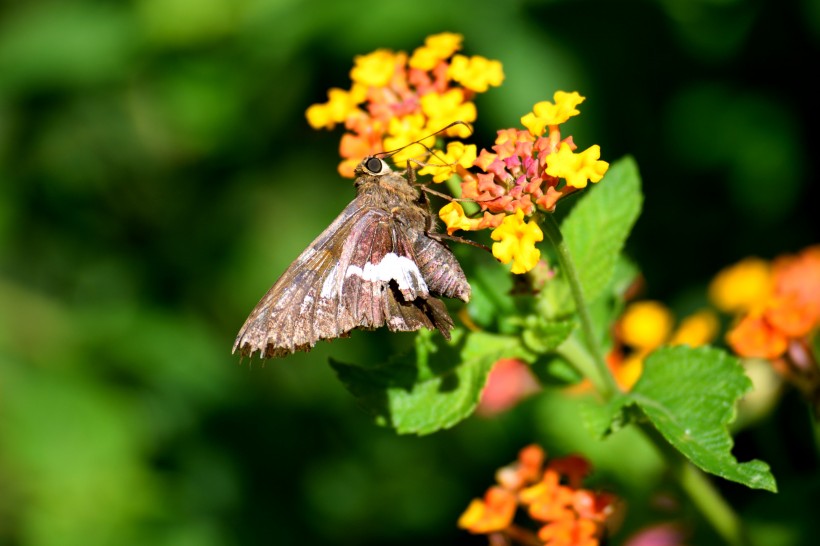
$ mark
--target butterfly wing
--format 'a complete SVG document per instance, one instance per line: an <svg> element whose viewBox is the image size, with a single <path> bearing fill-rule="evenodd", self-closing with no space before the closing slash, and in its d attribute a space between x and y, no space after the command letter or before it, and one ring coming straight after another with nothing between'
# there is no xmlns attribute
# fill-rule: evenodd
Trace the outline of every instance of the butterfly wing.
<svg viewBox="0 0 820 546"><path fill-rule="evenodd" d="M386 209L363 206L357 198L340 215L293 263L254 308L236 338L234 349L247 357L258 351L263 358L284 356L298 350L310 350L318 340L347 336L353 328L372 329L387 325L392 331L414 331L424 327L440 330L447 339L453 324L443 303L434 296L439 295L469 299L469 286L454 256L443 244L408 228ZM456 277L456 282L445 281L446 270Z"/></svg>

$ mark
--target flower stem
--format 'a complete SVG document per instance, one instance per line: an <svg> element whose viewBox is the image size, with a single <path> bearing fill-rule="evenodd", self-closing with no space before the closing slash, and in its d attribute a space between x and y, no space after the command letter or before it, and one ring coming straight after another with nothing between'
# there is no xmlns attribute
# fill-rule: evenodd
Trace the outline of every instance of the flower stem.
<svg viewBox="0 0 820 546"><path fill-rule="evenodd" d="M599 345L595 336L589 311L583 293L578 274L568 248L564 240L557 222L552 214L546 214L543 223L547 237L555 248L560 266L569 283L586 342L588 350L592 357L597 373L600 377L600 381L594 381L599 393L605 400L609 400L619 390L616 382L605 362Z"/></svg>
<svg viewBox="0 0 820 546"><path fill-rule="evenodd" d="M723 539L729 544L735 546L750 546L750 541L737 514L716 489L712 483L701 471L688 461L681 461L678 471L677 479L683 489L704 516Z"/></svg>

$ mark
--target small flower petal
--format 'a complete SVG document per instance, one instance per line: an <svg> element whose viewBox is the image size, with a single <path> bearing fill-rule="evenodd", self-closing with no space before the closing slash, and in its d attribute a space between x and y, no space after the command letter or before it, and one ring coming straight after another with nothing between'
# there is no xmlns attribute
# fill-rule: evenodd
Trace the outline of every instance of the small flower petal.
<svg viewBox="0 0 820 546"><path fill-rule="evenodd" d="M463 38L460 34L446 32L427 37L425 41L425 45L416 49L410 59L409 64L411 68L428 71L433 69L438 63L448 58L454 53L460 49Z"/></svg>
<svg viewBox="0 0 820 546"><path fill-rule="evenodd" d="M466 217L462 206L457 201L452 201L440 209L439 214L440 219L444 222L447 227L448 235L458 230L470 230L474 221Z"/></svg>
<svg viewBox="0 0 820 546"><path fill-rule="evenodd" d="M419 170L419 174L424 175L433 175L433 182L437 183L444 182L461 169L467 169L472 166L476 158L476 145L466 145L459 141L448 142L446 154L438 153L431 157L423 168Z"/></svg>
<svg viewBox="0 0 820 546"><path fill-rule="evenodd" d="M467 57L462 55L455 55L452 59L448 74L455 81L461 84L466 88L476 92L486 92L490 86L499 86L503 81L504 77L502 65L499 61L494 60L490 60L480 56Z"/></svg>
<svg viewBox="0 0 820 546"><path fill-rule="evenodd" d="M683 319L673 334L669 342L670 345L687 345L694 348L707 344L714 340L719 328L719 320L711 310L702 310Z"/></svg>
<svg viewBox="0 0 820 546"><path fill-rule="evenodd" d="M557 91L554 95L554 102L546 101L542 101L535 104L532 112L521 118L521 123L535 136L541 136L544 132L547 126L558 125L565 122L571 117L580 114L576 107L586 99L577 92L568 93L561 91Z"/></svg>
<svg viewBox="0 0 820 546"><path fill-rule="evenodd" d="M490 488L485 495L484 499L474 499L458 520L458 526L473 533L480 534L503 530L511 524L516 510L517 504L515 494L501 487L494 486Z"/></svg>
<svg viewBox="0 0 820 546"><path fill-rule="evenodd" d="M354 67L351 69L350 76L353 81L369 87L382 87L388 84L396 70L397 62L397 55L391 51L384 49L380 49L368 54L354 57Z"/></svg>
<svg viewBox="0 0 820 546"><path fill-rule="evenodd" d="M662 303L655 301L640 301L629 305L620 319L619 327L620 336L623 342L631 347L646 351L653 350L665 342L671 331L673 323L672 313Z"/></svg>
<svg viewBox="0 0 820 546"><path fill-rule="evenodd" d="M788 339L785 334L773 327L761 316L747 315L727 334L726 339L736 354L745 357L754 357L772 359L781 356L786 350L788 346Z"/></svg>
<svg viewBox="0 0 820 546"><path fill-rule="evenodd" d="M771 295L773 288L773 279L769 263L763 259L751 257L723 269L715 276L709 287L709 297L713 304L721 311L733 313L739 313L762 307Z"/></svg>
<svg viewBox="0 0 820 546"><path fill-rule="evenodd" d="M524 213L520 208L515 214L505 217L500 226L492 232L491 237L497 243L493 243L492 250L494 256L503 263L513 262L512 273L521 274L533 269L540 258L540 251L536 248L535 243L543 240L543 234L536 221L524 222Z"/></svg>
<svg viewBox="0 0 820 546"><path fill-rule="evenodd" d="M562 143L558 150L547 157L547 167L545 171L548 175L566 179L568 185L579 189L586 187L588 181L595 183L601 180L608 169L609 163L600 160L600 147L596 144L579 154L574 153L566 143Z"/></svg>

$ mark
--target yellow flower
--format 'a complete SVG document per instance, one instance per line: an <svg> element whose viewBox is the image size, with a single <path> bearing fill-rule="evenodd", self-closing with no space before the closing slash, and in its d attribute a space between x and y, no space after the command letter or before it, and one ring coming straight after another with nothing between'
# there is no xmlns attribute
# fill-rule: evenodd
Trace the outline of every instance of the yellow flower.
<svg viewBox="0 0 820 546"><path fill-rule="evenodd" d="M702 310L684 319L679 325L669 341L669 345L687 345L691 347L698 347L709 343L716 337L719 327L719 323L717 318L714 313L708 310Z"/></svg>
<svg viewBox="0 0 820 546"><path fill-rule="evenodd" d="M502 65L499 61L494 60L490 60L480 56L467 57L462 55L455 55L452 59L448 72L450 77L472 91L479 92L485 92L491 86L499 86L503 81L504 77Z"/></svg>
<svg viewBox="0 0 820 546"><path fill-rule="evenodd" d="M463 37L459 34L445 32L427 37L425 41L425 45L416 49L410 59L409 64L411 68L428 71L433 69L439 62L446 59L461 48L461 44Z"/></svg>
<svg viewBox="0 0 820 546"><path fill-rule="evenodd" d="M430 157L429 161L419 172L420 175L433 175L433 182L438 183L443 182L450 178L457 170L460 165L465 169L471 168L476 158L476 145L466 145L460 141L448 142L446 154L438 153Z"/></svg>
<svg viewBox="0 0 820 546"><path fill-rule="evenodd" d="M625 358L621 364L614 372L618 384L623 390L628 391L633 387L642 374L643 368L644 353L635 353Z"/></svg>
<svg viewBox="0 0 820 546"><path fill-rule="evenodd" d="M384 49L379 49L369 54L361 56L354 57L354 67L351 69L350 76L353 81L368 87L382 87L387 85L395 72L396 66L404 63L402 62L403 53L396 54L391 51Z"/></svg>
<svg viewBox="0 0 820 546"><path fill-rule="evenodd" d="M547 166L546 171L548 175L566 179L568 185L579 189L586 187L588 181L595 183L601 180L608 169L609 163L599 160L600 154L600 147L596 144L581 153L575 155L567 143L562 142L558 150L547 157Z"/></svg>
<svg viewBox="0 0 820 546"><path fill-rule="evenodd" d="M396 118L391 118L388 127L388 134L383 141L385 150L396 150L413 142L420 141L429 148L435 143L435 138L428 129L425 116L420 112ZM410 146L392 155L396 164L401 164L420 155L422 147Z"/></svg>
<svg viewBox="0 0 820 546"><path fill-rule="evenodd" d="M442 94L438 93L430 93L421 97L420 104L423 112L429 119L427 126L434 132L443 128L454 121L473 122L476 118L476 106L471 102L464 102L464 95L460 89L452 89ZM469 128L461 123L448 130L447 135L459 138L469 137L471 132Z"/></svg>
<svg viewBox="0 0 820 546"><path fill-rule="evenodd" d="M624 343L638 350L647 352L660 346L666 341L672 329L673 319L671 312L661 303L654 301L642 301L629 304L620 321L620 334Z"/></svg>
<svg viewBox="0 0 820 546"><path fill-rule="evenodd" d="M734 313L741 313L756 308L762 308L771 295L773 287L773 281L770 264L763 259L750 257L743 260L730 267L725 268L718 273L709 286L709 298L720 311Z"/></svg>
<svg viewBox="0 0 820 546"><path fill-rule="evenodd" d="M546 126L558 125L565 122L571 117L580 114L576 107L586 99L577 92L568 93L561 91L557 91L554 95L554 103L549 101L542 101L535 104L532 112L527 114L521 118L521 122L535 137L540 136L544 133Z"/></svg>
<svg viewBox="0 0 820 546"><path fill-rule="evenodd" d="M363 86L355 83L349 92L338 88L333 88L328 91L329 100L325 103L311 105L306 112L306 116L309 124L316 129L324 128L329 129L333 129L337 123L342 123L352 114L358 109L358 104L365 100L366 90Z"/></svg>
<svg viewBox="0 0 820 546"><path fill-rule="evenodd" d="M512 273L517 274L526 273L535 267L540 257L540 251L535 247L535 243L543 240L543 233L535 221L524 222L524 213L519 208L514 215L509 215L504 218L500 226L493 230L490 237L497 242L492 244L492 253L499 261L506 264L513 260Z"/></svg>
<svg viewBox="0 0 820 546"><path fill-rule="evenodd" d="M474 221L466 217L462 206L457 201L452 201L440 209L439 216L446 226L449 235L458 230L470 230L474 223Z"/></svg>

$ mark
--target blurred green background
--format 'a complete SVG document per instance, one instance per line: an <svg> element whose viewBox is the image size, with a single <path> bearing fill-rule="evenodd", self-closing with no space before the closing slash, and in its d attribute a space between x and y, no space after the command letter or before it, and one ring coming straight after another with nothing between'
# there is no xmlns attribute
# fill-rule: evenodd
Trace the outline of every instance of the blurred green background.
<svg viewBox="0 0 820 546"><path fill-rule="evenodd" d="M634 154L644 176L645 210L627 248L647 276L646 297L662 299L683 313L703 303L704 286L718 269L750 254L768 258L820 241L816 157L817 87L811 81L820 53L820 4L817 0L495 1L169 0L0 2L0 543L25 546L79 545L484 544L454 527L459 513L492 482L494 469L513 460L518 449L535 440L556 455L583 448L597 466L596 483L629 498L627 522L615 543L646 522L679 519L693 524L693 543L707 544L715 539L690 511L664 512L651 502L660 470L656 456L625 433L601 446L588 440L573 404L548 393L494 419L474 417L451 430L423 438L401 437L373 425L325 364L329 356L348 361L380 360L409 341L408 335L363 332L282 361L243 363L229 353L235 334L254 304L293 259L354 195L351 183L336 176L338 133L311 131L303 115L310 103L323 102L330 86L347 87L353 56L384 47L412 51L432 32L462 32L467 53L502 60L507 81L479 98L476 144L490 146L496 129L517 125L519 117L561 88L588 97L566 129L582 148L600 143L604 160ZM801 544L818 526L810 501L820 490L812 421L803 403L788 394L774 413L740 433L736 452L741 460L759 456L771 464L782 491L778 496L718 483L759 535L771 544Z"/></svg>

